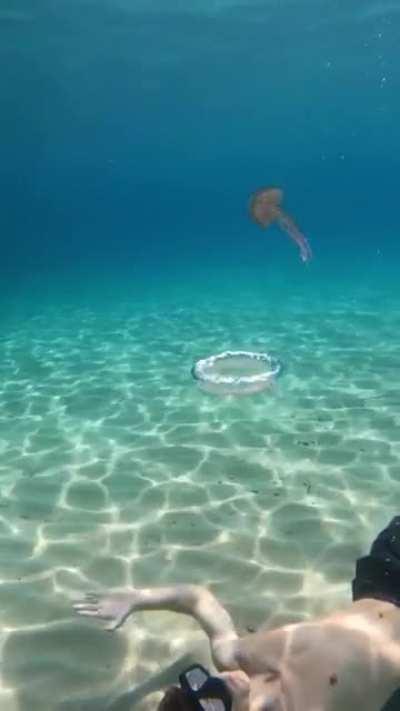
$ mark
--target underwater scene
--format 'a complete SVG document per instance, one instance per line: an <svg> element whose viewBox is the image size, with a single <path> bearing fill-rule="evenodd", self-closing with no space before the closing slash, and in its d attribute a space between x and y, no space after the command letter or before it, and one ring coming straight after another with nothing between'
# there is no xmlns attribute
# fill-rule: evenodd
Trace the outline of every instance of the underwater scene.
<svg viewBox="0 0 400 711"><path fill-rule="evenodd" d="M94 621L75 616L72 603L90 591L187 583L206 585L227 605L240 633L305 620L350 601L355 562L400 506L400 299L399 262L400 76L399 69L400 5L392 0L83 0L4 0L0 13L1 160L0 411L0 704L2 711L155 710L171 668L175 674L193 657L212 667L206 637L191 618L164 611L139 612L112 634ZM209 372L220 387L206 386Z"/></svg>

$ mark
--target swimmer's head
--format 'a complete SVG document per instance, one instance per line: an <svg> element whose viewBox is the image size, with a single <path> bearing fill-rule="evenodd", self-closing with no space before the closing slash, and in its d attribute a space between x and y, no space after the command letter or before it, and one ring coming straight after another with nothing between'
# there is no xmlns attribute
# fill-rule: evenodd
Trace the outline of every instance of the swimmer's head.
<svg viewBox="0 0 400 711"><path fill-rule="evenodd" d="M240 670L225 672L212 676L198 664L189 669L197 668L207 675L207 686L203 689L197 684L194 694L188 693L188 685L182 682L185 672L180 675L180 687L174 686L169 688L161 701L157 711L263 711L267 708L271 711L282 711L286 707L280 674L272 671L249 677L244 671Z"/></svg>
<svg viewBox="0 0 400 711"><path fill-rule="evenodd" d="M193 708L189 700L185 694L182 689L176 686L172 686L168 688L160 702L157 711L193 711Z"/></svg>
<svg viewBox="0 0 400 711"><path fill-rule="evenodd" d="M168 689L160 703L157 711L249 711L250 678L243 672L239 670L220 674L213 676L200 665L193 665L179 676L180 687L174 686Z"/></svg>

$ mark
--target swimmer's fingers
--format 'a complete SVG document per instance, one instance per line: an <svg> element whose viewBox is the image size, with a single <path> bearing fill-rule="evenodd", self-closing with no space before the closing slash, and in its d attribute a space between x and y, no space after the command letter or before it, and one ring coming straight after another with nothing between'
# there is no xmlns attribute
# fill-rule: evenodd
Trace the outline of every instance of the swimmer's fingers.
<svg viewBox="0 0 400 711"><path fill-rule="evenodd" d="M108 622L106 629L111 630L116 629L121 626L133 610L133 597L132 592L121 591L102 594L88 593L83 600L78 601L74 604L74 608L77 614L96 618L100 620Z"/></svg>
<svg viewBox="0 0 400 711"><path fill-rule="evenodd" d="M81 616L96 617L99 619L111 619L107 616L102 615L101 610L97 606L93 605L79 604L75 604L73 607L76 614Z"/></svg>
<svg viewBox="0 0 400 711"><path fill-rule="evenodd" d="M116 620L113 614L108 614L102 610L100 605L98 604L82 602L73 604L73 608L76 614L82 617L87 617L95 619L95 620L106 624L103 625L104 630L108 631L112 631L120 627L123 621L122 619Z"/></svg>
<svg viewBox="0 0 400 711"><path fill-rule="evenodd" d="M99 607L97 604L79 603L75 603L73 606L74 610L79 614L90 614L97 615L99 612Z"/></svg>
<svg viewBox="0 0 400 711"><path fill-rule="evenodd" d="M89 603L98 604L100 600L101 595L94 592L87 592L85 595L84 600Z"/></svg>
<svg viewBox="0 0 400 711"><path fill-rule="evenodd" d="M104 625L104 630L111 632L118 629L123 623L123 620L117 621L114 620L116 619L107 618L111 621Z"/></svg>
<svg viewBox="0 0 400 711"><path fill-rule="evenodd" d="M89 609L86 607L80 607L75 605L74 608L76 614L83 617L93 618L100 623L105 623L102 628L107 631L112 631L116 629L120 624L116 623L114 619L110 616L106 616L96 609Z"/></svg>
<svg viewBox="0 0 400 711"><path fill-rule="evenodd" d="M86 593L83 599L75 601L73 604L73 607L78 614L87 614L90 612L100 611L100 596L94 593Z"/></svg>
<svg viewBox="0 0 400 711"><path fill-rule="evenodd" d="M88 617L93 617L98 619L102 621L108 621L113 620L113 616L110 615L103 612L100 606L96 604L80 603L75 603L73 606L74 610L78 615Z"/></svg>

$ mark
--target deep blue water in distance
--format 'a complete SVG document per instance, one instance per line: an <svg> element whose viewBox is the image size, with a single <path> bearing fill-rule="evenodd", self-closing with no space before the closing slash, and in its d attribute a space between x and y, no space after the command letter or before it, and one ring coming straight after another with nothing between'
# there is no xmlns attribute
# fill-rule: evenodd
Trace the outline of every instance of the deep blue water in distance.
<svg viewBox="0 0 400 711"><path fill-rule="evenodd" d="M356 267L371 280L380 279L398 257L398 179L400 154L398 44L400 32L400 9L392 2L244 0L163 1L35 2L22 0L17 7L7 1L0 13L1 57L0 175L3 207L1 218L2 270L5 277L19 282L38 274L101 268L117 273L120 268L175 274L187 267L265 264L286 274L288 281L303 268L293 245L273 227L265 234L247 219L248 194L262 185L277 184L285 190L285 206L311 241L316 256L312 270L336 282Z"/></svg>

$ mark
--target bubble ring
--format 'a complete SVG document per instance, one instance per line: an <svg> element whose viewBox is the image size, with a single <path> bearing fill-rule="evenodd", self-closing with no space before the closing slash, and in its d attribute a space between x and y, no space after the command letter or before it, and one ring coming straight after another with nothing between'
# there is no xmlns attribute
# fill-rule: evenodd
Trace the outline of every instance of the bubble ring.
<svg viewBox="0 0 400 711"><path fill-rule="evenodd" d="M196 362L191 371L193 378L201 384L217 388L225 388L225 393L242 393L260 391L269 385L281 371L282 366L278 359L266 353L259 353L248 351L226 351L200 360ZM251 363L257 362L265 365L265 369L258 373L247 375L231 375L218 373L215 368L221 363L225 363L236 360L242 360L242 368L247 360Z"/></svg>

